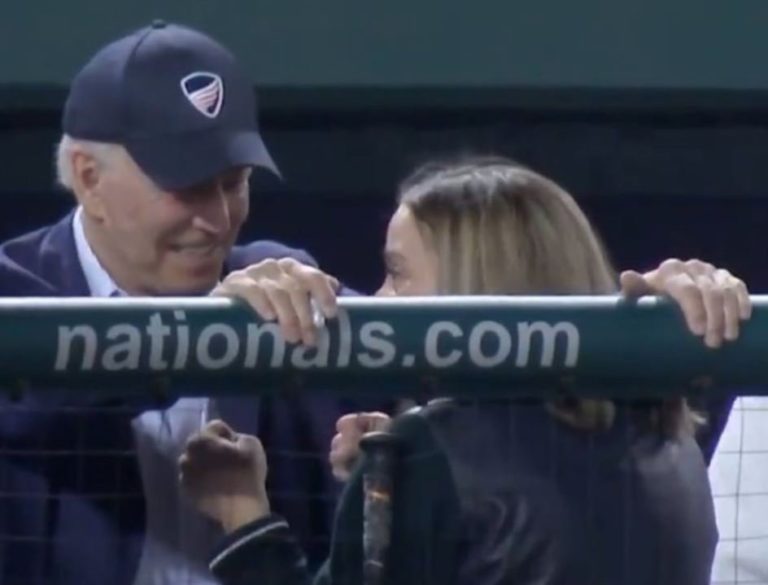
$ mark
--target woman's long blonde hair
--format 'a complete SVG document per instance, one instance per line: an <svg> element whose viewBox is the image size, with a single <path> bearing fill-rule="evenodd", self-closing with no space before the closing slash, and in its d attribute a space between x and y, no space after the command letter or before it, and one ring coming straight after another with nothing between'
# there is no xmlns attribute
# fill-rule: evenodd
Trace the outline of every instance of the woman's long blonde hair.
<svg viewBox="0 0 768 585"><path fill-rule="evenodd" d="M438 258L439 293L444 294L477 295L591 295L617 293L617 276L598 237L584 214L571 196L554 182L510 160L494 157L468 160L452 164L431 164L419 169L401 185L399 203L408 207L417 221L425 242L432 246ZM558 418L576 427L592 430L608 429L612 424L616 408L613 401L580 399L549 403L550 410ZM652 426L668 436L692 430L692 419L684 399L656 400L646 411Z"/></svg>

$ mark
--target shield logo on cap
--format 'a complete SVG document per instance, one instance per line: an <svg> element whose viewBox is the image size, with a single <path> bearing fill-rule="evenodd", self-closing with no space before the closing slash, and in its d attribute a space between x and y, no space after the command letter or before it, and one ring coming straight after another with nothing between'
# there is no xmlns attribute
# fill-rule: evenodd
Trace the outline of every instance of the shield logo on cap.
<svg viewBox="0 0 768 585"><path fill-rule="evenodd" d="M223 102L223 83L221 77L215 74L207 72L195 72L184 77L181 82L181 87L188 101L201 113L210 118L214 118L218 116Z"/></svg>

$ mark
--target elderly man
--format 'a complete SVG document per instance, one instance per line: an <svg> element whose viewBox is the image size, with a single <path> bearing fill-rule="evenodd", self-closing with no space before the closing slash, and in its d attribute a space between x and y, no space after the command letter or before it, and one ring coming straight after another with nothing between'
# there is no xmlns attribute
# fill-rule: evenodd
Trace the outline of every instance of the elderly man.
<svg viewBox="0 0 768 585"><path fill-rule="evenodd" d="M254 169L276 170L258 131L252 87L228 51L205 34L183 27L158 22L103 47L74 79L64 113L64 134L58 152L59 179L76 199L75 209L55 224L0 245L0 294L56 297L202 295L212 292L246 298L264 318L277 318L287 341L312 343L314 330L305 299L313 297L328 317L334 316L337 281L316 269L309 254L270 241L233 246L249 210L248 179ZM329 531L333 499L319 497L335 490L331 470L324 462L336 421L344 411L331 398L180 400L171 405L147 397L108 401L93 393L25 393L17 403L0 398L0 581L5 585L143 585L212 583L205 561L219 529L189 508L177 490L176 462L187 438L214 416L262 439L270 457L270 498L274 509L285 516L317 560L327 553L322 539ZM724 291L733 287L733 278L718 279L712 267L674 262L661 272L634 276L635 284L678 296L693 328L715 342L733 334L739 318ZM349 405L349 409L374 410L378 405Z"/></svg>
<svg viewBox="0 0 768 585"><path fill-rule="evenodd" d="M322 303L333 297L336 281L317 272L301 273L315 261L303 252L269 241L233 246L249 211L249 177L254 170L277 170L258 131L253 87L228 51L208 36L185 27L158 22L103 47L74 78L63 116L63 136L56 155L59 181L75 198L76 208L55 224L6 242L0 248L0 295L84 297L207 295L231 272L271 259L236 275L242 293L256 305L284 291L259 286L259 273L295 272ZM333 503L317 496L337 487L324 463L335 420L343 412L332 398L221 400L183 399L170 406L150 398L113 403L88 393L26 393L16 402L0 401L0 584L9 585L197 584L214 582L203 561L218 530L188 507L178 493L176 461L186 438L208 419L212 411L240 428L260 429L278 461L271 487L285 513L302 528L306 544L318 546L329 529ZM283 335L294 343L313 335L307 315L282 311Z"/></svg>

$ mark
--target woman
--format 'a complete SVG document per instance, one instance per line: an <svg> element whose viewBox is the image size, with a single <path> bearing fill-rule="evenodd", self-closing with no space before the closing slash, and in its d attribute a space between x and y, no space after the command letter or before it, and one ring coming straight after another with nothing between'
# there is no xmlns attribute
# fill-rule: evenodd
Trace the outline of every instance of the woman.
<svg viewBox="0 0 768 585"><path fill-rule="evenodd" d="M708 582L717 535L705 464L692 435L696 422L682 397L636 404L605 400L464 402L444 399L396 418L390 430L401 442L393 512L392 541L385 579L386 584L703 585ZM387 275L379 295L542 295L609 294L617 292L616 276L585 216L570 196L550 180L501 158L419 169L402 187L397 210L389 223L385 254ZM286 523L270 513L264 490L266 463L258 439L237 435L219 421L190 443L182 462L182 479L202 510L222 522L231 535L210 566L226 585L310 583L310 578ZM316 583L362 585L362 488L359 468L350 480L340 502L330 559L315 579Z"/></svg>

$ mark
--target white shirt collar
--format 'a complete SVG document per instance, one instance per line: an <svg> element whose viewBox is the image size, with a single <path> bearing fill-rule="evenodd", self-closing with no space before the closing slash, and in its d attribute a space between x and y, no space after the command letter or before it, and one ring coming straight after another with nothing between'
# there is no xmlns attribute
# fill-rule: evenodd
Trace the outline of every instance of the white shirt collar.
<svg viewBox="0 0 768 585"><path fill-rule="evenodd" d="M91 297L127 296L125 292L121 290L103 267L94 253L87 239L82 222L82 208L78 207L73 219L73 227L76 249L79 261L90 290Z"/></svg>

